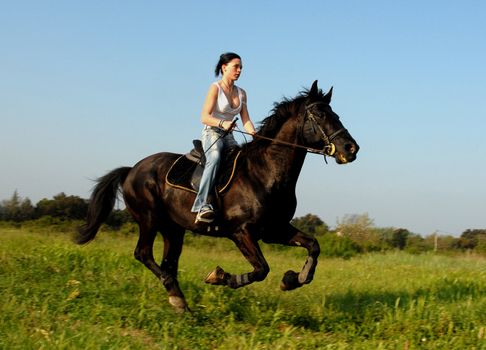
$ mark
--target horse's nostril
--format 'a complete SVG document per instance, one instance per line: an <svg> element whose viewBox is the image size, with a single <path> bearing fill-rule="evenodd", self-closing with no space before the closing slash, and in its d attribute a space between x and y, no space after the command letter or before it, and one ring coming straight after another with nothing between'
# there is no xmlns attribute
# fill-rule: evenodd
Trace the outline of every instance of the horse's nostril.
<svg viewBox="0 0 486 350"><path fill-rule="evenodd" d="M344 148L346 152L353 153L354 153L356 152L356 148L354 144L350 143L346 144L345 144Z"/></svg>

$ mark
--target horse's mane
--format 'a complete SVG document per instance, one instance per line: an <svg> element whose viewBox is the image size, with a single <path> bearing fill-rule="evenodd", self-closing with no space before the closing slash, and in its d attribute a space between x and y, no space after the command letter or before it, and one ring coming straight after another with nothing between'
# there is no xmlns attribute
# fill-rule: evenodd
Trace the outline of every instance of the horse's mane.
<svg viewBox="0 0 486 350"><path fill-rule="evenodd" d="M273 108L270 113L270 115L261 121L258 129L257 134L265 137L274 138L283 125L291 116L296 114L301 105L309 96L309 89L304 89L303 91L299 92L297 96L293 98L284 97L281 102L275 102ZM264 145L268 144L268 141L256 137L254 140L246 144L245 147L250 152ZM325 97L321 89L319 89L317 98L319 99Z"/></svg>
<svg viewBox="0 0 486 350"><path fill-rule="evenodd" d="M277 133L283 125L292 114L295 110L302 102L307 96L307 92L302 92L296 97L291 99L284 96L283 101L274 103L274 106L269 116L264 119L260 122L260 126L256 134L263 136L268 137L275 137Z"/></svg>

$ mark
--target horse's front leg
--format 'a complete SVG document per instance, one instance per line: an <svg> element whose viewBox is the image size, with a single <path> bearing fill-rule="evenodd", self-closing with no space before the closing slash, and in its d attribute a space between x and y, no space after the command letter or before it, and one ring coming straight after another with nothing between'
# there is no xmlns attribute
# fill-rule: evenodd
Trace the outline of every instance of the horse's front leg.
<svg viewBox="0 0 486 350"><path fill-rule="evenodd" d="M206 283L217 285L225 285L234 289L239 288L257 281L261 281L265 279L269 271L269 267L256 240L252 238L249 232L245 231L234 235L231 238L235 243L245 257L255 269L251 272L238 275L233 275L224 271L219 265L214 271L209 274L205 280Z"/></svg>
<svg viewBox="0 0 486 350"><path fill-rule="evenodd" d="M285 291L292 290L300 287L311 282L313 278L317 264L317 259L320 253L320 248L317 240L313 237L301 231L289 224L286 230L286 234L283 234L279 237L273 237L270 239L267 238L262 241L269 243L277 243L290 246L299 246L307 249L308 255L305 263L301 271L297 273L297 272L290 270L285 273L281 282L280 288Z"/></svg>

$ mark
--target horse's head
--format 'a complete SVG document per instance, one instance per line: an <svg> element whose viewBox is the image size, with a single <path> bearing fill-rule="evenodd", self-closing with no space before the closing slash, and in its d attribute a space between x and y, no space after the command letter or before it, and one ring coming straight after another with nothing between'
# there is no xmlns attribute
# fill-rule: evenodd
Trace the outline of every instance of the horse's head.
<svg viewBox="0 0 486 350"><path fill-rule="evenodd" d="M330 104L332 93L332 87L327 94L323 94L317 86L317 81L315 81L310 89L304 105L304 118L302 132L302 140L305 145L317 149L322 149L325 155L334 157L338 164L343 164L355 161L359 146L341 122L338 115L331 109Z"/></svg>

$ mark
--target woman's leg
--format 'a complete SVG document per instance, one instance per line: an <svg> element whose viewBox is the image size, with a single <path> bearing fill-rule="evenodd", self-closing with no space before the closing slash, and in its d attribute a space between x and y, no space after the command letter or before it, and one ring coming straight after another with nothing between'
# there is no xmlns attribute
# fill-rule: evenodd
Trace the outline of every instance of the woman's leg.
<svg viewBox="0 0 486 350"><path fill-rule="evenodd" d="M224 143L219 133L209 128L204 128L202 135L202 145L205 152L206 162L204 170L202 175L198 192L195 201L191 210L193 212L199 212L203 206L207 204L207 199L213 188L219 166L221 154L224 147Z"/></svg>

